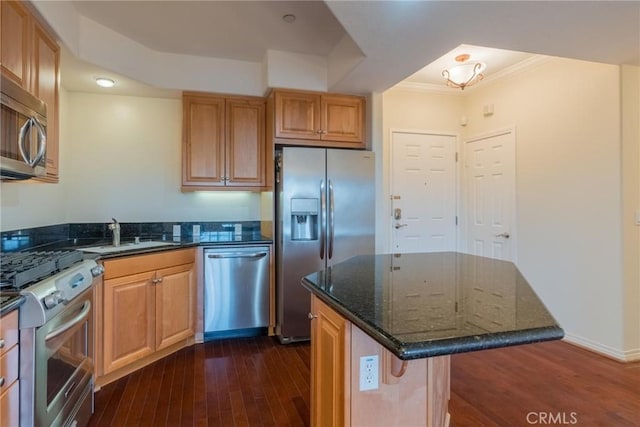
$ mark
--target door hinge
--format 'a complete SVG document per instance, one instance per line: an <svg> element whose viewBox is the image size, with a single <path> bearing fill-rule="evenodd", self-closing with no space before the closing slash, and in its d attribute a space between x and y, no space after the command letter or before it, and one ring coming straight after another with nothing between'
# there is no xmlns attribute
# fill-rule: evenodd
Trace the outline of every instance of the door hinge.
<svg viewBox="0 0 640 427"><path fill-rule="evenodd" d="M458 160L458 152L455 152L455 161L457 164Z"/></svg>
<svg viewBox="0 0 640 427"><path fill-rule="evenodd" d="M455 216L455 224L457 227L458 223L458 216Z"/></svg>

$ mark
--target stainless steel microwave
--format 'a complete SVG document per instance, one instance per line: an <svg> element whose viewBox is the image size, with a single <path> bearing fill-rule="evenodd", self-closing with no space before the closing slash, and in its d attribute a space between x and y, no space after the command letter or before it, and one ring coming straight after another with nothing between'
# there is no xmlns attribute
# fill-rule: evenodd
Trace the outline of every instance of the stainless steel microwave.
<svg viewBox="0 0 640 427"><path fill-rule="evenodd" d="M46 131L47 127L46 104L32 95L17 84L3 75L1 81L0 169L0 179L5 180L27 179L43 175L46 169Z"/></svg>

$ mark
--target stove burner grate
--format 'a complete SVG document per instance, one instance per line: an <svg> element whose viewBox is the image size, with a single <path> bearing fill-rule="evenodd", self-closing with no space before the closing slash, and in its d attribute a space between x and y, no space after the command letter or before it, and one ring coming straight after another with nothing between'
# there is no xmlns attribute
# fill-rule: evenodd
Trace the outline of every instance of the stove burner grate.
<svg viewBox="0 0 640 427"><path fill-rule="evenodd" d="M1 254L0 263L0 287L4 289L9 287L19 289L65 269L83 260L83 255L81 251L68 250L66 251L31 251Z"/></svg>

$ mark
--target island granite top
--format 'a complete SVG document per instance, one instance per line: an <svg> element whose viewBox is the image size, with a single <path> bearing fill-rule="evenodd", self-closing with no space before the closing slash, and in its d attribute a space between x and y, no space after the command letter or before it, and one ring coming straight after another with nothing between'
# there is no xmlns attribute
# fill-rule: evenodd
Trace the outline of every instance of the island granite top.
<svg viewBox="0 0 640 427"><path fill-rule="evenodd" d="M563 331L513 263L482 257L453 252L371 255L357 256L322 271L303 277L302 284L319 298L401 359L406 360L553 340L563 338Z"/></svg>

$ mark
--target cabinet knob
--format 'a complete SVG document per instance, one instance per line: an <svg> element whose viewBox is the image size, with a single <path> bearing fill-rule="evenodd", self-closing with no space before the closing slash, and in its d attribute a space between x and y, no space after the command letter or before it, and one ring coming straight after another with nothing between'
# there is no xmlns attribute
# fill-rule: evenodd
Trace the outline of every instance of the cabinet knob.
<svg viewBox="0 0 640 427"><path fill-rule="evenodd" d="M318 317L318 316L311 313L308 313L308 318L309 320L313 320L313 319Z"/></svg>
<svg viewBox="0 0 640 427"><path fill-rule="evenodd" d="M4 386L5 382L5 378L2 376L0 376L0 387Z"/></svg>
<svg viewBox="0 0 640 427"><path fill-rule="evenodd" d="M5 340L2 338L0 338L0 349L4 348L5 346Z"/></svg>

